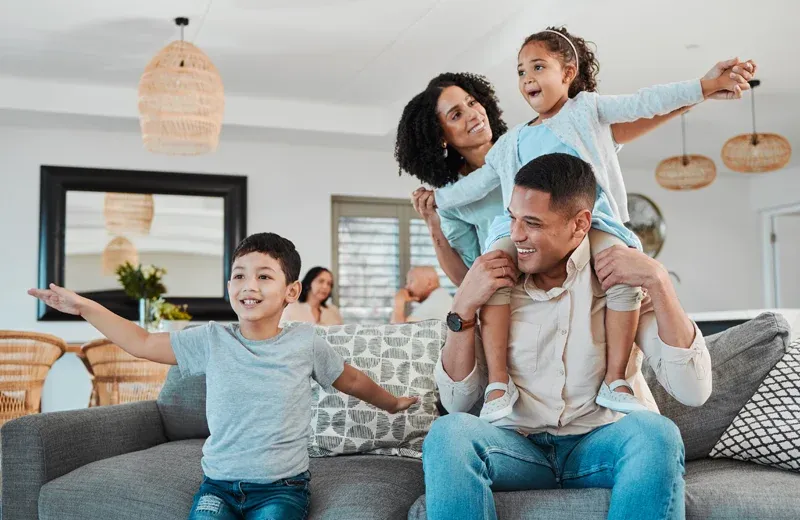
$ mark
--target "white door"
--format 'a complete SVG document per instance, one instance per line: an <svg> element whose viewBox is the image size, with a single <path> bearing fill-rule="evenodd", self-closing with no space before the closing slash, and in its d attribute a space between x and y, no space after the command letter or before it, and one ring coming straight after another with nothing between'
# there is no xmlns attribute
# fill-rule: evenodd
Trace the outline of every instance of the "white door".
<svg viewBox="0 0 800 520"><path fill-rule="evenodd" d="M800 212L774 216L774 243L776 279L775 283L777 306L781 308L800 308Z"/></svg>

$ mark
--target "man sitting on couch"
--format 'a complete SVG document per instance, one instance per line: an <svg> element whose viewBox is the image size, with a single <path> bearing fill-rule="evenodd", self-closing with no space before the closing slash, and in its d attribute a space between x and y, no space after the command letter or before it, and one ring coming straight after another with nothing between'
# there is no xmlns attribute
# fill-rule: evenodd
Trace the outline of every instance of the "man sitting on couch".
<svg viewBox="0 0 800 520"><path fill-rule="evenodd" d="M701 333L683 311L664 267L634 249L612 248L599 255L592 271L588 234L597 187L591 166L567 154L551 154L534 159L519 171L509 208L512 219L511 236L517 246L519 270L525 275L518 283L510 277L516 268L510 258L500 251L486 253L475 262L457 292L448 321L450 331L435 374L443 405L451 413L435 422L425 441L423 453L428 518L496 518L492 491L601 487L612 489L609 518L684 518L684 450L679 431L671 421L648 410L624 416L594 403L605 372L604 289L620 283L643 287L651 299L654 313L643 307L636 340L664 388L679 401L690 406L701 406L711 393L711 362ZM483 352L473 328L478 310L499 287L512 287L512 322L509 337L509 372L521 392L510 416L492 424L466 413L478 403L488 383ZM653 410L657 409L640 371L642 357L635 349L625 377L637 396Z"/></svg>

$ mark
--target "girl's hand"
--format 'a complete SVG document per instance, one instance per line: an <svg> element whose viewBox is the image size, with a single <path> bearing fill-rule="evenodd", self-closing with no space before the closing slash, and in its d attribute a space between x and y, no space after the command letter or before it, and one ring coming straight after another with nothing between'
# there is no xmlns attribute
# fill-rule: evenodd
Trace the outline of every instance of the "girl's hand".
<svg viewBox="0 0 800 520"><path fill-rule="evenodd" d="M736 58L720 62L710 69L701 80L703 87L704 96L708 99L727 100L742 98L742 92L750 89L748 81L752 79L755 75L757 67L756 63L751 60L743 62Z"/></svg>
<svg viewBox="0 0 800 520"><path fill-rule="evenodd" d="M86 299L71 291L51 283L48 290L37 289L29 289L26 293L39 299L49 306L61 312L74 315L81 315L81 308Z"/></svg>

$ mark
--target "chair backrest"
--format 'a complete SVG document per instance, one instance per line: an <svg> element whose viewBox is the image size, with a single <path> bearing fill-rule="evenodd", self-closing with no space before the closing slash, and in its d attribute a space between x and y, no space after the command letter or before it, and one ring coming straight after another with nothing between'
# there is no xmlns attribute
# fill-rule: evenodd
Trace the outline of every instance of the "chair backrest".
<svg viewBox="0 0 800 520"><path fill-rule="evenodd" d="M170 366L135 357L107 339L103 338L88 343L82 346L82 351L94 375L94 391L99 405L110 405L156 399L163 385Z"/></svg>
<svg viewBox="0 0 800 520"><path fill-rule="evenodd" d="M0 425L12 419L40 411L42 390L46 376L53 363L63 355L67 346L65 340L52 335L31 332L4 330L0 330Z"/></svg>

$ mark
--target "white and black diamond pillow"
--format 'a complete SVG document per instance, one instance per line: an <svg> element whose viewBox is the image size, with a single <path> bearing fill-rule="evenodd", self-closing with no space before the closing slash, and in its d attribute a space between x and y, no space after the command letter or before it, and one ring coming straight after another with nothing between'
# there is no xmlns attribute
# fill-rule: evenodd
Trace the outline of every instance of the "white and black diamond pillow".
<svg viewBox="0 0 800 520"><path fill-rule="evenodd" d="M360 370L395 396L419 396L421 401L402 413L392 414L331 388L330 394L312 379L312 431L308 447L310 457L321 457L357 453L392 455L420 458L424 439L433 422L439 415L436 405L438 397L434 377L434 370L446 337L445 323L436 319L411 324L372 326L351 325L315 327L317 334L325 338L334 349L342 355L347 363Z"/></svg>
<svg viewBox="0 0 800 520"><path fill-rule="evenodd" d="M731 458L800 472L800 340L791 345L782 359L773 367L752 398L748 401L711 451L710 456L718 458Z"/></svg>

